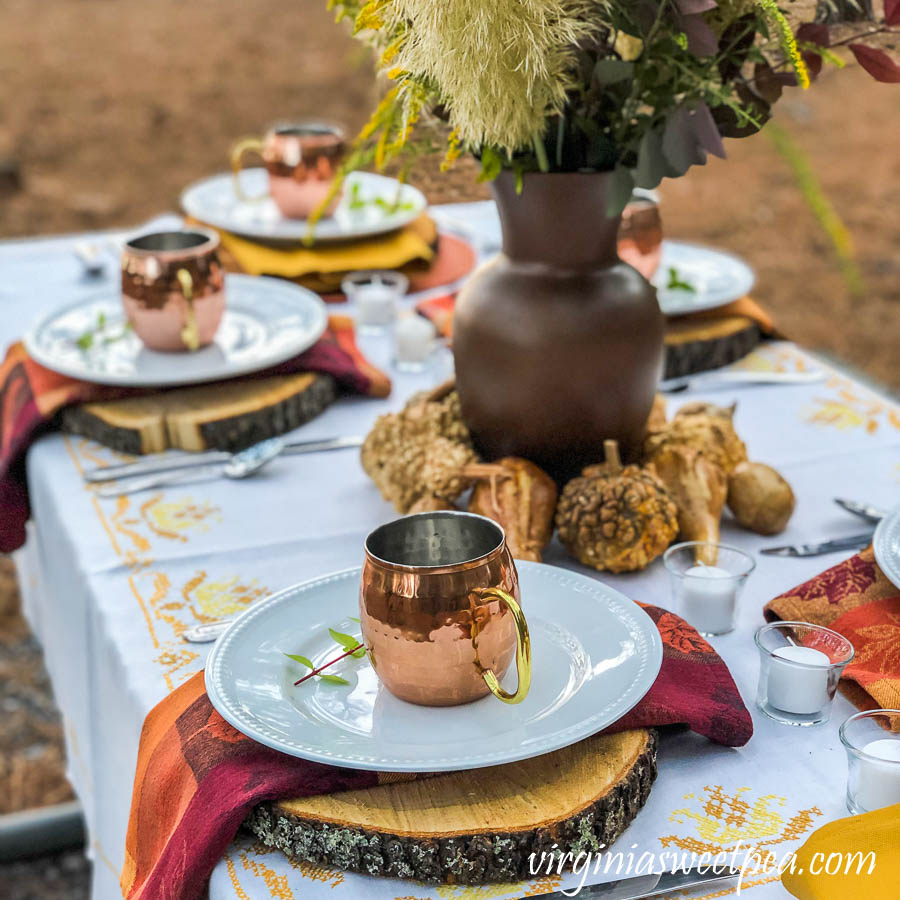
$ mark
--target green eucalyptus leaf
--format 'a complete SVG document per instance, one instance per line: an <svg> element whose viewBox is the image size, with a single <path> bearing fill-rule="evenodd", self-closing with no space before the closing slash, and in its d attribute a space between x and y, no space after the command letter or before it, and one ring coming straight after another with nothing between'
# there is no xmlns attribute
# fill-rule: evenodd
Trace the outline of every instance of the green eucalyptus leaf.
<svg viewBox="0 0 900 900"><path fill-rule="evenodd" d="M634 185L632 173L628 168L622 165L617 165L614 172L607 200L606 215L610 217L620 215L630 199Z"/></svg>
<svg viewBox="0 0 900 900"><path fill-rule="evenodd" d="M638 162L633 174L636 186L646 189L653 189L659 184L661 180L672 172L663 153L661 136L655 129L650 129L643 135L638 152Z"/></svg>
<svg viewBox="0 0 900 900"><path fill-rule="evenodd" d="M306 657L298 654L293 654L285 653L284 655L290 659L308 667L308 668L313 669L314 667L313 663Z"/></svg>
<svg viewBox="0 0 900 900"><path fill-rule="evenodd" d="M341 677L336 675L323 674L318 676L321 680L321 681L333 684L345 685L349 685L349 681Z"/></svg>
<svg viewBox="0 0 900 900"><path fill-rule="evenodd" d="M601 86L619 83L631 79L635 68L634 63L611 57L606 57L598 60L594 67L592 75L592 81L594 85Z"/></svg>

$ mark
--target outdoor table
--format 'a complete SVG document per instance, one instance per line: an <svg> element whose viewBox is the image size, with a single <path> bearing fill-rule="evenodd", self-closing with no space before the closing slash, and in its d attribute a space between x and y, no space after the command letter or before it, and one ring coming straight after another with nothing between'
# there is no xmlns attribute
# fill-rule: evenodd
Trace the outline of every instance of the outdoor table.
<svg viewBox="0 0 900 900"><path fill-rule="evenodd" d="M253 599L315 576L361 564L363 539L373 527L397 515L365 475L355 450L280 458L248 481L211 480L103 500L81 480L81 469L115 458L115 453L87 440L52 432L39 440L28 454L28 475L33 512L27 544L16 555L26 615L42 645L64 723L70 779L83 805L94 866L93 897L117 898L135 764L143 718L162 697L202 668L210 645L187 645L174 631L182 625L235 613ZM741 750L724 748L686 731L664 735L659 750L659 775L645 809L612 849L638 860L644 853L710 852L753 843L782 857L822 824L845 815L846 761L837 728L855 709L839 694L830 723L814 728L789 728L768 719L754 707L759 661L753 638L767 600L847 557L848 553L789 560L756 554L762 546L858 534L862 525L832 503L836 495L892 506L900 502L900 407L831 367L826 381L798 386L737 386L673 395L670 408L686 401L738 402L736 424L752 458L776 466L794 487L798 507L785 534L766 539L724 523L721 540L753 553L758 564L742 598L736 631L710 641L728 665L754 718L755 735ZM211 898L508 898L576 884L576 878L537 877L526 886L467 888L381 880L290 861L279 852L260 850L243 834L231 845L211 877ZM116 291L117 268L111 264L103 282L84 280L69 237L0 243L0 304L4 344L19 337L38 313L100 287ZM388 338L360 338L361 350L390 373L395 387L389 399L343 398L301 429L304 438L365 434L378 414L401 406L412 391L435 385L445 374L402 375L391 369ZM554 541L544 561L594 574L637 601L671 606L670 584L660 559L638 574L614 576L580 568ZM499 240L494 206L488 203L438 207L436 218L469 225L486 247ZM765 343L739 366L786 368L826 365L788 341ZM748 876L743 885L753 898L786 897L776 872ZM587 880L613 880L616 867Z"/></svg>

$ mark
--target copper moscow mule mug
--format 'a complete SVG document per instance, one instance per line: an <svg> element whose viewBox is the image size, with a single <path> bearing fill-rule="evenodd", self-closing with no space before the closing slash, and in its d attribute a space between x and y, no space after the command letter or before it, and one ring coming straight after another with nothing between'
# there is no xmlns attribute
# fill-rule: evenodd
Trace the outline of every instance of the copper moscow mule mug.
<svg viewBox="0 0 900 900"><path fill-rule="evenodd" d="M215 232L200 227L186 230L158 232L138 236L126 242L123 249L121 287L125 315L140 339L149 349L161 351L196 350L212 342L221 321L225 306L224 272L218 257L219 238Z"/></svg>
<svg viewBox="0 0 900 900"><path fill-rule="evenodd" d="M248 138L236 143L230 155L236 195L244 201L264 200L266 194L256 197L246 196L239 178L245 153L256 153L261 157L268 174L269 194L285 218L307 219L328 196L346 147L343 130L335 126L318 123L279 124L270 129L262 139Z"/></svg>
<svg viewBox="0 0 900 900"><path fill-rule="evenodd" d="M386 689L401 699L421 705L444 706L466 703L491 693L506 703L520 703L528 693L531 677L531 652L528 628L519 603L518 576L501 527L488 518L464 512L439 511L406 516L375 529L366 540L360 594L360 618L363 638L372 666ZM519 683L515 693L507 693L498 682L515 655Z"/></svg>

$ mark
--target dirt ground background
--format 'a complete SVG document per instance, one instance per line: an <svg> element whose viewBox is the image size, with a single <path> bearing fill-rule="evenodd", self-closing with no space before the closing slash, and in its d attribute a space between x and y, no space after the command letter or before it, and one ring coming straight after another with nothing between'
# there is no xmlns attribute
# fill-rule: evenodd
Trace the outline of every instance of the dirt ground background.
<svg viewBox="0 0 900 900"><path fill-rule="evenodd" d="M163 210L176 209L180 190L190 181L225 168L230 143L278 119L327 118L355 131L365 119L377 92L368 55L325 10L325 0L191 0L42 0L3 0L0 16L0 236L17 236L130 225ZM806 346L826 351L896 390L900 383L900 87L876 84L855 66L829 72L808 92L794 91L779 105L776 116L806 155L853 239L866 290L854 297L835 262L828 241L800 194L793 176L765 133L744 141L728 141L729 161L717 161L663 187L665 227L670 236L718 245L744 255L758 271L756 295L773 312L782 330ZM1 811L65 799L60 735L37 648L19 616L9 569L0 568L0 785ZM13 885L15 897L85 897L88 870L83 858L71 854L32 865L0 866L0 880ZM472 165L462 165L448 177L435 178L433 166L421 177L433 201L486 197L486 189L475 184Z"/></svg>

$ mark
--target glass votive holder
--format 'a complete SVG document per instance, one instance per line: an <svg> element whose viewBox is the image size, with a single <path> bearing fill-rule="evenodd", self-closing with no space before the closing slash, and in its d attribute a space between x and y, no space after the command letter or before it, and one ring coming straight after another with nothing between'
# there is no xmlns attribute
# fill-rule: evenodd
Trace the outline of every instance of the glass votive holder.
<svg viewBox="0 0 900 900"><path fill-rule="evenodd" d="M891 718L900 717L900 709L877 709L858 713L847 719L840 728L839 735L848 755L847 807L851 814L859 814L900 803L900 733L887 731L884 726L889 726Z"/></svg>
<svg viewBox="0 0 900 900"><path fill-rule="evenodd" d="M754 637L760 656L760 669L757 698L758 707L769 717L784 724L799 726L819 725L830 718L833 699L843 669L854 657L854 648L846 638L831 629L808 623L787 621L771 623L758 629Z"/></svg>
<svg viewBox="0 0 900 900"><path fill-rule="evenodd" d="M401 372L413 373L422 372L429 364L436 345L436 327L430 320L414 312L399 317L394 326L394 365Z"/></svg>
<svg viewBox="0 0 900 900"><path fill-rule="evenodd" d="M407 291L409 284L408 278L401 273L388 270L371 270L351 273L342 280L341 287L347 299L355 308L355 317L359 333L371 335L382 334L393 324L399 300Z"/></svg>
<svg viewBox="0 0 900 900"><path fill-rule="evenodd" d="M734 630L738 600L748 578L756 566L753 558L739 549L726 545L709 542L690 541L673 545L664 553L663 560L671 578L675 610L702 635L707 637L725 634ZM715 564L708 564L699 560L715 560Z"/></svg>

